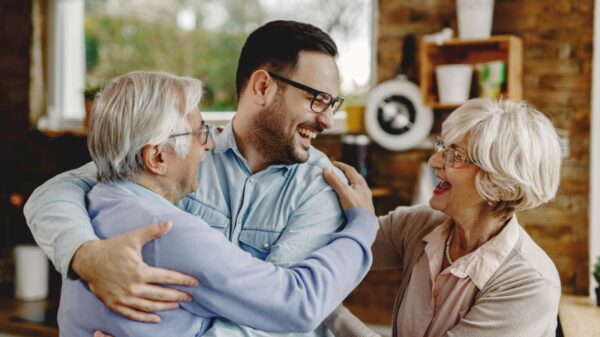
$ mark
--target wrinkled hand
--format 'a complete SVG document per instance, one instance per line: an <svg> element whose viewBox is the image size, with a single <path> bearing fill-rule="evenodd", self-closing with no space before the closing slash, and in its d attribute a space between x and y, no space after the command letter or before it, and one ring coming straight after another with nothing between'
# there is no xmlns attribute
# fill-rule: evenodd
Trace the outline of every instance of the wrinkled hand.
<svg viewBox="0 0 600 337"><path fill-rule="evenodd" d="M374 214L374 206L372 200L372 194L364 178L352 167L346 164L339 162L332 163L341 170L342 170L348 179L349 185L344 182L329 168L325 168L323 172L326 180L337 193L343 208L346 211L351 208L356 207L364 208Z"/></svg>
<svg viewBox="0 0 600 337"><path fill-rule="evenodd" d="M141 254L142 248L147 242L165 235L172 226L171 222L148 226L104 240L87 241L75 253L72 263L72 270L87 282L91 291L106 305L114 311L130 319L146 322L160 322L160 317L152 312L177 308L181 301L190 301L191 297L187 294L178 290L164 287L158 284L168 284L194 287L198 285L198 280L190 276L177 272L148 266L143 262Z"/></svg>

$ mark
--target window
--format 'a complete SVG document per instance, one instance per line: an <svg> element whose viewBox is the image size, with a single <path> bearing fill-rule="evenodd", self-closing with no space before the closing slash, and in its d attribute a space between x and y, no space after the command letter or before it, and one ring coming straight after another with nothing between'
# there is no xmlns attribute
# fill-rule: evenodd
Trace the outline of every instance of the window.
<svg viewBox="0 0 600 337"><path fill-rule="evenodd" d="M83 93L85 80L85 60L83 56L84 46L83 41L84 33L82 29L83 24L84 0L53 0L48 2L48 36L49 40L48 61L48 91L46 109L46 115L38 120L38 128L51 130L80 128L85 113ZM38 43L35 48L40 48ZM40 24L36 20L35 24ZM36 2L36 6L40 4Z"/></svg>
<svg viewBox="0 0 600 337"><path fill-rule="evenodd" d="M38 120L38 128L47 130L80 129L85 115L83 93L92 94L114 77L133 70L161 70L202 79L206 89L204 111L222 112L213 115L219 120L230 119L233 113L222 113L235 110L235 71L241 46L250 32L267 21L278 19L288 19L309 22L329 32L338 45L340 56L338 61L342 77L341 94L346 97L346 102L364 98L370 84L372 63L371 58L371 30L372 0L285 0L206 0L202 1L186 0L50 0L48 4L48 90L46 116ZM336 114L336 132L345 130L344 112Z"/></svg>
<svg viewBox="0 0 600 337"><path fill-rule="evenodd" d="M100 87L109 79L132 70L163 70L180 75L196 77L202 80L206 88L204 111L233 111L236 105L235 86L235 71L240 50L248 34L263 23L276 19L290 19L312 23L330 33L340 48L339 64L343 78L341 91L345 95L361 95L366 93L370 78L370 26L371 0L332 0L328 1L310 0L220 0L190 1L138 0L85 0L86 81L88 88Z"/></svg>

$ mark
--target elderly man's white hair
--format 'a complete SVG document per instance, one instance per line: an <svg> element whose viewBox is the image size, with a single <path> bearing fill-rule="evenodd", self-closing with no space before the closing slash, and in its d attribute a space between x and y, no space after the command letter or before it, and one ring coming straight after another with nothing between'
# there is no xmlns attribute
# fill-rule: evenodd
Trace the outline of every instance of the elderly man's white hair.
<svg viewBox="0 0 600 337"><path fill-rule="evenodd" d="M143 171L144 167L141 155L142 148L146 145L169 144L179 157L185 157L189 149L190 137L177 137L169 138L171 134L191 131L188 116L200 103L202 96L202 83L197 79L175 76L167 73L136 71L113 79L95 98L88 135L88 148L97 168L99 181L107 182L130 178Z"/></svg>
<svg viewBox="0 0 600 337"><path fill-rule="evenodd" d="M548 201L555 196L560 180L561 151L556 131L550 120L541 112L526 102L505 99L494 101L487 99L472 99L452 112L442 126L442 137L446 144L459 143L465 136L468 141L468 157L482 169L477 175L476 184L479 194L492 205L496 215L500 217L509 216L512 212L532 208Z"/></svg>

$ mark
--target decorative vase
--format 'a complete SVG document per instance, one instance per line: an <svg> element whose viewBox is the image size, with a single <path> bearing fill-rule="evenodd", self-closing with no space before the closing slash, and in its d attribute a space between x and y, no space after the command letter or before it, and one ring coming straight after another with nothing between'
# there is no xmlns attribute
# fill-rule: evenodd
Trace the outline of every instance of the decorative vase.
<svg viewBox="0 0 600 337"><path fill-rule="evenodd" d="M462 39L485 39L491 36L493 14L494 0L457 0L456 5L459 37Z"/></svg>

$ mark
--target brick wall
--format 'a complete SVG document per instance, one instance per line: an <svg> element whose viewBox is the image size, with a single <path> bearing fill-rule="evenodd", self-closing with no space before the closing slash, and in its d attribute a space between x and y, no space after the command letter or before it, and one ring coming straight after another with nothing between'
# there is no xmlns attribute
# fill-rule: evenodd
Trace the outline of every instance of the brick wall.
<svg viewBox="0 0 600 337"><path fill-rule="evenodd" d="M494 13L493 34L513 34L522 38L524 43L524 60L523 73L524 97L552 117L557 127L566 129L569 133L571 153L563 164L561 184L556 200L538 209L519 214L520 221L533 238L549 255L558 267L564 292L569 293L586 294L588 290L588 199L590 112L593 12L593 0L496 0ZM377 57L377 78L379 82L393 78L402 57L402 38L409 33L419 36L438 31L448 24L456 31L455 1L447 0L378 0L380 17L377 24L380 36L376 37ZM397 205L410 203L419 164L429 155L420 150L393 153L372 145L370 164L373 184L380 186L389 186L392 190L392 202L382 208L388 208L394 201ZM393 272L379 272L370 274L365 282L345 301L362 318L372 323L389 324L393 302L400 276ZM448 113L437 111L435 115L438 123Z"/></svg>

